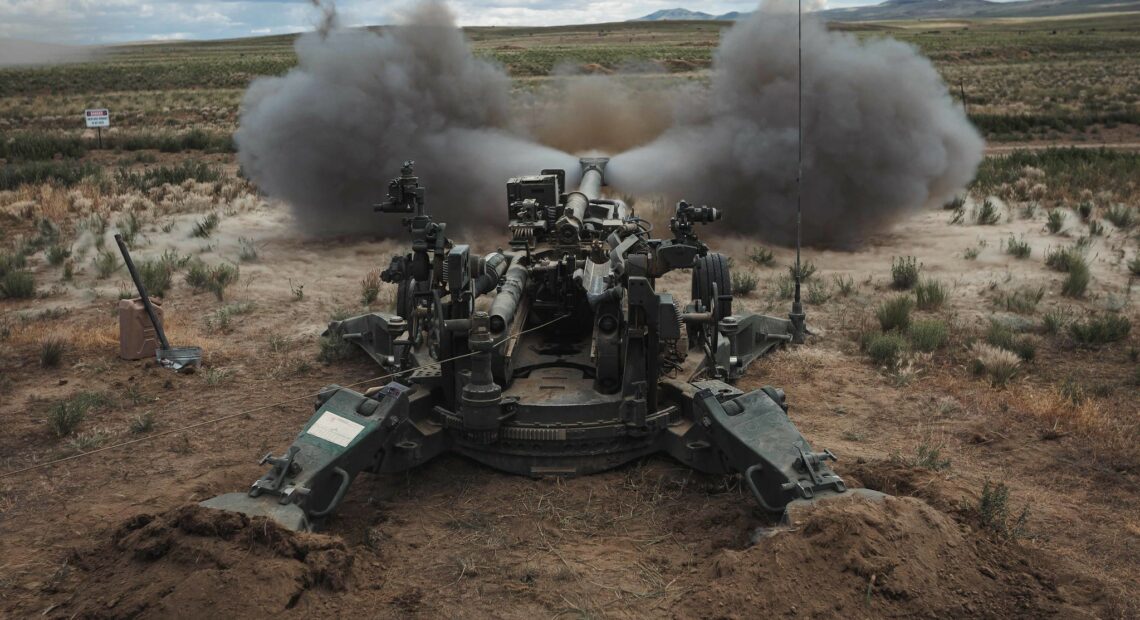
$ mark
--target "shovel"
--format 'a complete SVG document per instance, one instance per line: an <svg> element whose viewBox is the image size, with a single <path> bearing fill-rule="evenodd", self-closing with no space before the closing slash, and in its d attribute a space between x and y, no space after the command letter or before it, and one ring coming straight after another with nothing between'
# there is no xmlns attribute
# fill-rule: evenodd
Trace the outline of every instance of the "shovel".
<svg viewBox="0 0 1140 620"><path fill-rule="evenodd" d="M157 362L165 367L171 368L179 372L192 372L200 365L202 350L198 347L183 347L173 348L167 339L162 324L158 319L145 287L138 273L121 234L115 234L115 239L151 322L161 345L155 352Z"/></svg>

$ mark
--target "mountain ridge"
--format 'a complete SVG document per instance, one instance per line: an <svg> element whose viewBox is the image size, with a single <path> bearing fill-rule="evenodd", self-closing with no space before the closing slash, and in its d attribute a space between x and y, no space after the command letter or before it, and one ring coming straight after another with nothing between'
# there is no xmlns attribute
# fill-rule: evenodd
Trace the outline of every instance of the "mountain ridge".
<svg viewBox="0 0 1140 620"><path fill-rule="evenodd" d="M868 6L825 10L816 13L829 21L864 21L951 18L1047 17L1096 13L1140 11L1140 0L1020 0L1013 2L996 2L989 0L886 0L878 4ZM627 21L672 21L676 20L731 21L748 17L751 13L735 11L719 15L679 8L665 9Z"/></svg>

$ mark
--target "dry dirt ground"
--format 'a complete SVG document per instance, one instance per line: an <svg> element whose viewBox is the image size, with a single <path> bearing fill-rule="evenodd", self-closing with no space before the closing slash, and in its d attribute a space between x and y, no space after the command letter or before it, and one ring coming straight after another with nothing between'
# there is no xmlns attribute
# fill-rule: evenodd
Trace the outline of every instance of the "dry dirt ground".
<svg viewBox="0 0 1140 620"><path fill-rule="evenodd" d="M292 535L264 522L196 509L194 502L244 488L263 472L256 459L285 448L310 413L308 397L328 383L357 383L380 373L364 362L318 362L317 335L336 308L360 309L360 280L368 270L385 265L395 244L370 240L302 240L284 209L252 200L227 212L210 243L188 238L199 212L176 214L167 233L156 224L145 230L144 259L170 247L236 262L240 236L254 238L259 257L241 264L241 279L223 303L178 281L164 302L171 341L205 348L204 370L189 376L117 358L114 306L126 274L98 281L89 267L39 300L0 302L11 333L0 345L0 369L7 385L0 409L0 615L11 617L623 617L1138 617L1140 498L1136 351L1140 336L1093 350L1029 330L1037 352L1007 387L997 388L970 373L967 344L983 332L1001 292L1031 285L1046 288L1034 325L1048 309L1075 321L1111 306L1137 321L1125 259L1136 251L1120 232L1095 238L1088 254L1095 279L1084 301L1060 297L1060 276L1041 264L1045 248L1073 242L1043 233L1044 218L1005 217L995 226L949 225L949 211L924 210L855 252L807 251L831 297L807 308L816 337L804 348L783 351L756 364L742 382L748 389L770 384L786 389L793 419L813 444L840 455L836 468L850 483L891 493L887 501L833 503L797 515L791 528L781 528L757 513L735 479L698 475L661 456L588 478L534 480L501 474L457 457L446 457L403 476L360 476L326 534ZM951 290L947 305L933 313L951 326L948 346L890 369L876 368L859 349L858 336L874 321L873 308L889 296L892 257L914 256ZM145 441L15 475L6 474L94 446L56 438L44 423L53 404L85 390L111 397L79 426L80 437L100 436L103 447L138 438ZM758 273L762 286L738 302L745 308L785 313L789 303L774 292L792 253L777 249L773 268L749 265L750 240L723 239L737 267ZM1014 539L984 524L978 501L987 481L1008 484L1011 519L1028 507L1023 533ZM43 369L36 363L43 338L62 333L69 343L58 369ZM1035 250L1029 260L1017 260L1000 249L1011 233L1025 236ZM239 301L254 305L222 329L213 318L220 307ZM46 290L59 273L35 256L30 265ZM178 428L260 407L258 411L180 433ZM665 277L663 285L687 296L687 275ZM134 434L130 426L150 413L155 427ZM835 277L851 278L852 291L841 295Z"/></svg>

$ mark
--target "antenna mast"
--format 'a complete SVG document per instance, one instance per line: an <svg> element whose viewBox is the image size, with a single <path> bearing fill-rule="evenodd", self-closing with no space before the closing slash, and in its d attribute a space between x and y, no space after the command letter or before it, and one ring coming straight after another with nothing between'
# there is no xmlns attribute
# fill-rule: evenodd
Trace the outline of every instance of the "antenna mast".
<svg viewBox="0 0 1140 620"><path fill-rule="evenodd" d="M797 0L797 38L798 58L797 62L798 74L797 89L798 93L797 110L798 140L796 191L797 197L796 228L796 256L794 280L795 286L793 306L789 317L792 323L793 331L793 342L797 344L803 344L805 340L805 326L806 316L803 309L801 294L802 271L801 266L802 192L803 160L803 66L802 39L802 0Z"/></svg>

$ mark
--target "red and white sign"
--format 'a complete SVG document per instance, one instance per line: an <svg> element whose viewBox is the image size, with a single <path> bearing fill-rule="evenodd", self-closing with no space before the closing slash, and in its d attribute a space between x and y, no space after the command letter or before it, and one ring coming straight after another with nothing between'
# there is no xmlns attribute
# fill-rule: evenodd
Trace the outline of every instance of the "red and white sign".
<svg viewBox="0 0 1140 620"><path fill-rule="evenodd" d="M110 127L110 117L109 110L105 109L87 109L85 112L86 127L92 128Z"/></svg>

